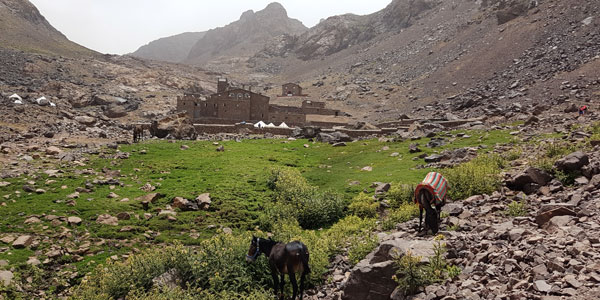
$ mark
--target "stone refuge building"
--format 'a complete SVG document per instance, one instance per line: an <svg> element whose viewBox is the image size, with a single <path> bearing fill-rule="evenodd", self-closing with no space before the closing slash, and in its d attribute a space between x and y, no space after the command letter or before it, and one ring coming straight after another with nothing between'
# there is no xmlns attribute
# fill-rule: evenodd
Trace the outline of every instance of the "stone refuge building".
<svg viewBox="0 0 600 300"><path fill-rule="evenodd" d="M311 125L307 120L307 115L316 115L336 117L340 115L340 111L325 108L325 102L318 102L305 99L299 107L270 104L270 98L245 88L234 87L230 85L227 79L219 79L217 85L217 92L205 98L195 91L186 91L184 95L177 98L177 111L186 113L194 123L211 124L232 124L242 122L250 122L255 123L261 121L278 125L283 122L291 126L298 126ZM343 122L332 122L331 125L338 125ZM318 124L323 126L328 124Z"/></svg>
<svg viewBox="0 0 600 300"><path fill-rule="evenodd" d="M302 88L300 85L293 83L287 83L282 85L282 92L281 97L307 97L308 95L302 93Z"/></svg>

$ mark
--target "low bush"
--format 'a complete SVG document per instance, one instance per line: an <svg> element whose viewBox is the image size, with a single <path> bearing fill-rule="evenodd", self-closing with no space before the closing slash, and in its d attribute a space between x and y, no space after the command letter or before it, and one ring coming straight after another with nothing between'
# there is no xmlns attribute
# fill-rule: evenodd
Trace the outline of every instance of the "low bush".
<svg viewBox="0 0 600 300"><path fill-rule="evenodd" d="M487 154L476 158L466 163L458 165L453 168L440 171L446 178L449 183L448 195L450 199L457 200L480 194L489 194L498 189L501 184L500 172L503 167L505 162L500 156Z"/></svg>
<svg viewBox="0 0 600 300"><path fill-rule="evenodd" d="M523 201L513 201L507 205L507 214L513 217L518 217L527 215L526 203Z"/></svg>
<svg viewBox="0 0 600 300"><path fill-rule="evenodd" d="M364 218L372 218L377 216L377 209L379 205L377 201L371 196L362 192L353 199L348 207L349 212L359 217Z"/></svg>
<svg viewBox="0 0 600 300"><path fill-rule="evenodd" d="M414 294L422 287L436 283L441 283L449 279L453 279L460 275L461 271L459 267L448 264L446 260L446 244L440 241L444 236L438 236L434 239L438 240L434 245L434 255L428 258L428 263L421 263L422 257L414 256L409 252L402 256L395 259L395 262L398 269L394 278L398 284L399 289L406 295L410 295Z"/></svg>
<svg viewBox="0 0 600 300"><path fill-rule="evenodd" d="M364 258L377 247L379 243L376 235L371 234L364 236L357 236L351 239L351 244L348 250L348 257L352 265L355 265Z"/></svg>
<svg viewBox="0 0 600 300"><path fill-rule="evenodd" d="M395 228L396 224L406 222L414 218L419 215L419 210L417 205L413 203L404 203L399 207L395 209L390 210L388 214L382 221L381 225L383 230L390 230Z"/></svg>
<svg viewBox="0 0 600 300"><path fill-rule="evenodd" d="M268 184L275 191L274 198L275 203L272 207L267 209L267 214L260 223L265 225L265 229L269 229L272 224L269 220L294 219L305 229L314 229L330 225L334 223L342 217L346 206L346 202L340 194L328 191L319 191L318 188L311 186L303 176L296 169L277 169L272 171Z"/></svg>
<svg viewBox="0 0 600 300"><path fill-rule="evenodd" d="M82 284L74 291L73 299L117 299L125 297L132 292L145 293L153 287L152 279L172 269L176 270L182 280L182 284L192 290L203 291L213 294L218 294L224 292L236 294L251 294L259 291L271 281L266 261L262 260L254 264L246 264L245 257L251 236L247 234L237 236L220 234L202 242L200 247L195 250L179 245L147 250L139 254L132 256L124 262L114 262L107 260L106 264L98 267L93 274L87 276L82 280Z"/></svg>
<svg viewBox="0 0 600 300"><path fill-rule="evenodd" d="M397 208L404 204L413 202L415 186L411 185L403 184L392 184L392 185L386 196L392 208Z"/></svg>

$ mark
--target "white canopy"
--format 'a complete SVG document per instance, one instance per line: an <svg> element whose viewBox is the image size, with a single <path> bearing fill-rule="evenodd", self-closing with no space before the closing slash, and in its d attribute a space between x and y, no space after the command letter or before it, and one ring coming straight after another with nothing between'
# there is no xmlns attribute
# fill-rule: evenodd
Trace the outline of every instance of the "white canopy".
<svg viewBox="0 0 600 300"><path fill-rule="evenodd" d="M18 99L14 101L14 104L23 104L22 100L21 100Z"/></svg>
<svg viewBox="0 0 600 300"><path fill-rule="evenodd" d="M38 105L39 103L40 105L41 101L47 100L46 97L42 96L42 97L36 99L35 101Z"/></svg>
<svg viewBox="0 0 600 300"><path fill-rule="evenodd" d="M56 104L52 102L50 102L50 106L52 107L56 107Z"/></svg>
<svg viewBox="0 0 600 300"><path fill-rule="evenodd" d="M267 126L266 123L262 122L264 121L259 121L258 123L254 124L254 127L258 128L262 128Z"/></svg>
<svg viewBox="0 0 600 300"><path fill-rule="evenodd" d="M271 128L277 127L272 123L269 123L269 124L265 126Z"/></svg>
<svg viewBox="0 0 600 300"><path fill-rule="evenodd" d="M289 126L284 122L283 122L278 126L281 128L289 128Z"/></svg>
<svg viewBox="0 0 600 300"><path fill-rule="evenodd" d="M15 94L11 95L9 98L9 99L13 100L11 99L22 101L22 99L19 95Z"/></svg>

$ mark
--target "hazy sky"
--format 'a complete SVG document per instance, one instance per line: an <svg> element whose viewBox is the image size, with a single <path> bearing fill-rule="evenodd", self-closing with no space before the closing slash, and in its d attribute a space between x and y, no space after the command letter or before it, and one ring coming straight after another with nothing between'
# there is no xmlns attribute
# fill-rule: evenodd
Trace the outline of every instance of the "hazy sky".
<svg viewBox="0 0 600 300"><path fill-rule="evenodd" d="M228 24L238 19L243 12L251 9L258 12L274 0L106 0L31 0L51 24L71 40L94 50L104 53L123 54L132 52L151 41L163 37L191 31L204 31ZM308 27L316 25L320 19L345 13L368 14L384 8L392 0L278 0L286 9L290 17L298 19Z"/></svg>

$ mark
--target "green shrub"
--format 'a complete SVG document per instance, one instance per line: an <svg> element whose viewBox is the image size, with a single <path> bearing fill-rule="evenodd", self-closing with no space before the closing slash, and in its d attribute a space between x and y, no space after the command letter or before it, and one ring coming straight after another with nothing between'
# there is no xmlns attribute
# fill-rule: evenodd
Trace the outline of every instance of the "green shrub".
<svg viewBox="0 0 600 300"><path fill-rule="evenodd" d="M377 216L377 209L379 205L377 201L371 196L361 192L361 193L354 198L348 207L348 209L352 214L362 218L372 218Z"/></svg>
<svg viewBox="0 0 600 300"><path fill-rule="evenodd" d="M435 283L441 283L446 280L455 278L461 273L461 269L457 266L449 265L445 258L447 250L446 244L440 241L444 237L439 235L434 239L438 241L434 245L434 255L428 258L428 263L421 263L422 257L414 256L409 252L398 258L394 258L398 269L394 278L398 284L399 289L406 295L410 295L414 294L422 287Z"/></svg>
<svg viewBox="0 0 600 300"><path fill-rule="evenodd" d="M267 209L267 213L259 223L265 225L265 228L270 228L272 224L271 220L289 219L291 218L296 219L303 228L310 229L319 228L333 224L343 216L346 202L340 194L328 191L323 192L310 185L300 172L294 169L277 169L272 171L272 174L267 184L274 189L275 204L271 207Z"/></svg>
<svg viewBox="0 0 600 300"><path fill-rule="evenodd" d="M581 172L577 171L564 172L562 171L556 171L555 170L554 175L558 181L559 180L563 185L567 186L571 186L575 183L575 179L580 176L581 176Z"/></svg>
<svg viewBox="0 0 600 300"><path fill-rule="evenodd" d="M309 277L309 283L314 284L322 282L323 274L329 271L329 262L331 258L337 254L342 253L345 248L351 249L355 247L356 241L371 239L371 231L374 227L375 222L374 219L364 219L354 216L347 216L325 231L304 230L299 226L297 222L282 222L275 224L274 229L275 234L274 239L280 241L289 241L298 240L307 245L310 253L310 261L311 273ZM356 258L369 253L364 253L366 246L360 246L363 248L350 250L354 252L353 257Z"/></svg>
<svg viewBox="0 0 600 300"><path fill-rule="evenodd" d="M398 269L394 278L398 284L398 288L402 291L404 295L411 295L416 293L420 287L427 286L430 282L424 269L421 264L421 257L411 255L413 254L409 251L399 259L395 261Z"/></svg>
<svg viewBox="0 0 600 300"><path fill-rule="evenodd" d="M508 206L507 212L509 216L516 217L523 216L527 215L526 203L523 201L512 201Z"/></svg>
<svg viewBox="0 0 600 300"><path fill-rule="evenodd" d="M113 262L109 260L103 265L97 267L95 271L83 279L81 285L74 290L73 299L118 299L124 297L133 291L140 293L144 293L152 288L152 279L172 269L176 270L181 277L183 283L191 289L204 291L215 294L223 292L242 294L254 293L271 281L266 261L260 260L254 264L247 264L245 259L251 235L247 234L237 236L220 234L205 241L195 250L179 245L147 250L139 254L134 255L124 262Z"/></svg>
<svg viewBox="0 0 600 300"><path fill-rule="evenodd" d="M542 170L550 174L554 174L554 163L556 159L549 158L544 156L537 158L531 162L530 163L532 166Z"/></svg>
<svg viewBox="0 0 600 300"><path fill-rule="evenodd" d="M388 215L384 218L381 224L383 230L390 230L395 228L396 224L406 222L414 218L419 215L419 210L417 205L413 203L404 203L399 207L390 211Z"/></svg>
<svg viewBox="0 0 600 300"><path fill-rule="evenodd" d="M484 155L450 169L446 169L441 172L446 178L449 183L448 195L450 199L457 200L480 194L489 194L498 189L501 184L500 171L504 164L504 160L497 155Z"/></svg>
<svg viewBox="0 0 600 300"><path fill-rule="evenodd" d="M392 185L386 196L389 201L392 208L397 208L404 204L413 202L415 186L411 185L401 184L392 184Z"/></svg>
<svg viewBox="0 0 600 300"><path fill-rule="evenodd" d="M243 294L225 291L217 293L212 293L205 291L197 290L199 291L187 291L179 288L177 289L153 289L149 292L141 291L133 291L127 296L126 300L222 300L267 300L272 299L272 292L257 290L247 294Z"/></svg>
<svg viewBox="0 0 600 300"><path fill-rule="evenodd" d="M354 265L364 258L377 247L379 243L377 236L372 234L365 236L358 236L352 239L351 245L348 250L348 257L351 263Z"/></svg>
<svg viewBox="0 0 600 300"><path fill-rule="evenodd" d="M523 151L520 147L516 147L518 148L513 148L512 150L508 151L502 155L503 158L508 161L513 161L518 159L522 157Z"/></svg>

